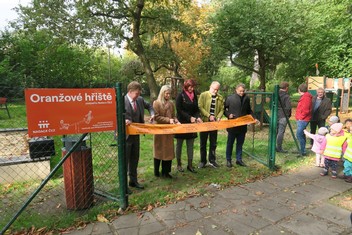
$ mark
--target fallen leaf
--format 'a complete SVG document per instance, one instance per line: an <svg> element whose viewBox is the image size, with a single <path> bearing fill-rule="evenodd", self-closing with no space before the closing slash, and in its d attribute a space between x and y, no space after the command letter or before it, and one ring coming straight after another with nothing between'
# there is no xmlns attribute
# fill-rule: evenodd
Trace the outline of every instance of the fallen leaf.
<svg viewBox="0 0 352 235"><path fill-rule="evenodd" d="M198 230L197 229L196 235L202 235L202 233Z"/></svg>
<svg viewBox="0 0 352 235"><path fill-rule="evenodd" d="M106 223L110 222L101 214L98 214L97 217L97 221Z"/></svg>

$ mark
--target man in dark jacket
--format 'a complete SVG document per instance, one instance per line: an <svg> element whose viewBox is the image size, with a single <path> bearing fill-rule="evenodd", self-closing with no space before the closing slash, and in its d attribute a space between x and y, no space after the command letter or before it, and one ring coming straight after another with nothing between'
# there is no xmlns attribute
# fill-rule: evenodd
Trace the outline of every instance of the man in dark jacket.
<svg viewBox="0 0 352 235"><path fill-rule="evenodd" d="M317 89L317 95L315 95L312 99L312 117L310 123L311 134L315 134L317 129L325 126L325 124L327 117L331 114L332 110L332 104L330 99L325 96L325 90L321 87ZM311 139L311 144L313 144L313 139Z"/></svg>
<svg viewBox="0 0 352 235"><path fill-rule="evenodd" d="M245 84L240 84L236 86L235 93L231 95L226 99L224 107L225 108L224 115L229 119L235 119L249 114L253 114L251 109L249 97L245 95ZM240 126L227 129L228 134L226 151L227 167L232 167L232 154L234 142L236 139L236 164L240 166L246 166L242 159L242 148L244 143L247 130L247 125Z"/></svg>
<svg viewBox="0 0 352 235"><path fill-rule="evenodd" d="M281 102L279 102L278 111L278 115L277 134L277 138L276 151L278 152L287 153L287 151L282 149L282 144L286 127L287 125L287 121L286 117L289 118L291 117L292 108L289 94L288 93L289 83L284 81L280 83L279 98Z"/></svg>
<svg viewBox="0 0 352 235"><path fill-rule="evenodd" d="M154 117L154 110L152 106L148 103L140 96L142 88L138 82L134 81L129 83L127 87L128 92L125 96L124 100L125 104L125 117L126 125L130 125L132 123L144 123L144 110L147 109L151 116L152 121ZM129 184L130 187L134 187L140 189L144 189L144 186L138 183L137 176L137 170L140 154L140 139L139 135L127 135L126 138L126 156L127 160L128 174L130 179Z"/></svg>

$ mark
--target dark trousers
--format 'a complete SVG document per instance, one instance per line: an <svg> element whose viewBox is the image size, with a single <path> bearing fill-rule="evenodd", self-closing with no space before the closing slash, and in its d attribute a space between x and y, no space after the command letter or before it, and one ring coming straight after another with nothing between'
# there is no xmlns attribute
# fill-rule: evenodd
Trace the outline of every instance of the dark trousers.
<svg viewBox="0 0 352 235"><path fill-rule="evenodd" d="M209 136L209 162L215 162L216 158L215 151L216 151L217 141L217 136L218 132L216 129L215 131L201 132L200 133L200 150L201 162L205 164L206 164L207 160L206 155L207 157L207 151L206 146L207 148L207 141Z"/></svg>
<svg viewBox="0 0 352 235"><path fill-rule="evenodd" d="M325 158L324 163L326 172L327 170L328 172L329 168L330 168L333 174L335 174L333 173L337 174L338 168L338 161L336 161Z"/></svg>
<svg viewBox="0 0 352 235"><path fill-rule="evenodd" d="M171 172L172 162L172 160L162 160L154 158L154 168L155 166L154 172L157 174L155 174L156 176L159 172L160 162L161 164L161 171L162 175L163 175L167 174Z"/></svg>
<svg viewBox="0 0 352 235"><path fill-rule="evenodd" d="M226 150L226 157L227 161L231 161L232 159L232 155L234 142L236 139L236 159L237 161L241 161L242 159L242 150L245 139L246 132L242 132L236 133L238 132L229 131L228 134Z"/></svg>
<svg viewBox="0 0 352 235"><path fill-rule="evenodd" d="M286 118L280 118L279 120L278 118L277 128L277 132L276 149L278 150L282 150L282 145L286 128L287 124L287 122Z"/></svg>
<svg viewBox="0 0 352 235"><path fill-rule="evenodd" d="M310 121L310 133L315 134L316 134L317 129L321 127L325 127L325 120L319 120L317 121ZM312 146L314 141L312 138L311 141Z"/></svg>
<svg viewBox="0 0 352 235"><path fill-rule="evenodd" d="M126 158L128 173L130 180L130 182L138 182L137 177L137 169L139 160L140 150L140 136L138 135L130 135L127 137L126 144Z"/></svg>

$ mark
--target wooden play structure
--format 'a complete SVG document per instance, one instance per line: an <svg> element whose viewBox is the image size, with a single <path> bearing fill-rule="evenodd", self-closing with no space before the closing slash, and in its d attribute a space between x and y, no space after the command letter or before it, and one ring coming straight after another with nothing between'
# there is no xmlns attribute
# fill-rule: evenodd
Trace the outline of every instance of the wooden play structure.
<svg viewBox="0 0 352 235"><path fill-rule="evenodd" d="M313 95L316 95L316 89L320 87L324 88L327 96L332 100L334 106L338 109L340 113L348 113L349 109L349 105L351 92L352 78L329 78L325 76L321 77L315 76L311 76L306 78L307 83L309 92Z"/></svg>

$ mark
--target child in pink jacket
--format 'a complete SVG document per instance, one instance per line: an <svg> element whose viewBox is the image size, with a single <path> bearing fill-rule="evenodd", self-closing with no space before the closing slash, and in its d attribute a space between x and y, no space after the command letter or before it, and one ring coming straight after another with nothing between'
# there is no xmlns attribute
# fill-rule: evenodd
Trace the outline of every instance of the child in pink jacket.
<svg viewBox="0 0 352 235"><path fill-rule="evenodd" d="M325 142L325 135L330 132L329 131L326 127L320 127L317 134L312 134L309 132L305 130L304 129L304 134L308 137L312 139L313 139L313 145L311 149L312 151L316 153L316 162L315 166L324 168L324 157L321 153L320 147L324 140Z"/></svg>

